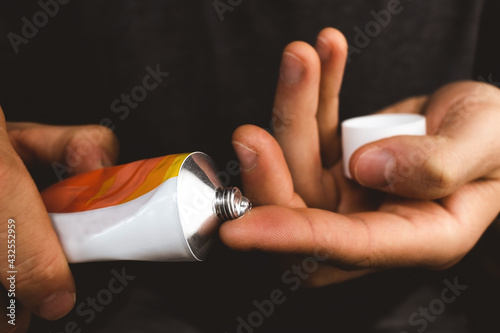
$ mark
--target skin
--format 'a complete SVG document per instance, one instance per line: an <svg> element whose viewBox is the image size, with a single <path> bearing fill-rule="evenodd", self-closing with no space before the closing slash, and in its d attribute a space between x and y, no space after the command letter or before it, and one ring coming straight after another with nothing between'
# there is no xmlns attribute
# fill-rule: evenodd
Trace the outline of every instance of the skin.
<svg viewBox="0 0 500 333"><path fill-rule="evenodd" d="M338 30L327 28L320 32L315 48L303 42L293 42L284 49L274 108L275 138L258 127L247 125L238 128L233 134L233 145L240 160L244 193L258 206L238 220L225 222L220 229L220 237L225 244L236 250L256 250L284 254L293 261L298 256L311 256L317 251L328 254L328 261L308 279L309 285L318 286L345 281L376 270L400 267L422 267L432 269L445 269L457 263L475 244L500 211L500 136L497 131L500 120L500 91L492 85L475 82L458 82L447 85L430 96L418 96L399 102L380 111L387 113L419 113L427 116L427 136L398 136L367 144L356 151L349 162L350 170L355 180L347 180L342 174L341 143L337 135L339 95L347 52L347 41Z"/></svg>
<svg viewBox="0 0 500 333"><path fill-rule="evenodd" d="M118 150L118 141L109 129L97 125L81 126L52 126L30 123L6 123L2 109L0 108L0 181L0 235L1 243L7 247L8 218L15 219L16 251L16 326L9 325L6 320L0 320L0 332L23 332L27 331L32 313L49 320L55 320L67 314L73 307L75 300L75 286L71 272L36 186L25 165L42 166L57 161L66 165L68 161L72 161L72 173L76 174L110 165L116 161ZM0 278L4 288L0 292L0 305L4 310L8 305L9 299L6 291L9 287L7 281L8 273L7 251L0 251Z"/></svg>

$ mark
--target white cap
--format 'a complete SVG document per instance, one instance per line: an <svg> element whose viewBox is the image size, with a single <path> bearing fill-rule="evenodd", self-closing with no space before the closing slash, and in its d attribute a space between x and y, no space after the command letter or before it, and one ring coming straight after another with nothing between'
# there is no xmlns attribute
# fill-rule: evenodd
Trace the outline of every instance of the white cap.
<svg viewBox="0 0 500 333"><path fill-rule="evenodd" d="M417 114L376 114L367 116L353 118L343 121L341 126L342 134L343 162L345 176L352 179L349 169L349 161L353 153L359 148L364 145L381 139L399 135L426 135L426 120L424 116Z"/></svg>

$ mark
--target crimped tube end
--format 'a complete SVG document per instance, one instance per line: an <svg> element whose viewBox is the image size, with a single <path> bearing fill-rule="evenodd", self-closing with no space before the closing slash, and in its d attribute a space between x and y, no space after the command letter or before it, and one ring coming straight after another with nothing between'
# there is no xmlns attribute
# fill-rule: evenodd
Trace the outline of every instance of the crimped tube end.
<svg viewBox="0 0 500 333"><path fill-rule="evenodd" d="M223 221L232 220L239 218L252 208L251 202L245 197L244 197L239 189L235 187L230 187L222 188L222 187L217 189L216 194L216 198L214 206L215 212L219 218Z"/></svg>

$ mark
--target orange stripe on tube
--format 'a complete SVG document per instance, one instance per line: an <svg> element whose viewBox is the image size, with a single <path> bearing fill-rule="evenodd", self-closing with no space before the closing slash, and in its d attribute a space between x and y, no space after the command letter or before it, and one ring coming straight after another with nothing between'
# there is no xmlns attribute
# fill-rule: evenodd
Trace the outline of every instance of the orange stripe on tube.
<svg viewBox="0 0 500 333"><path fill-rule="evenodd" d="M69 178L50 187L42 192L42 198L49 213L65 213L78 212L107 207L118 205L135 199L149 192L160 185L166 179L177 176L182 162L190 154L176 154L133 162L128 164L96 170Z"/></svg>

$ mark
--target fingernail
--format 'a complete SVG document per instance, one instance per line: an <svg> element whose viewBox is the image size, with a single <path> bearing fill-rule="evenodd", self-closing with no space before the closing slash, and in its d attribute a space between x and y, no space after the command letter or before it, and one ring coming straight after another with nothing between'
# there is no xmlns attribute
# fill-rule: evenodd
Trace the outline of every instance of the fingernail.
<svg viewBox="0 0 500 333"><path fill-rule="evenodd" d="M382 188L388 185L390 178L394 171L396 164L393 154L389 151L384 149L376 148L377 149L369 150L360 156L355 166L355 179L362 185L374 188Z"/></svg>
<svg viewBox="0 0 500 333"><path fill-rule="evenodd" d="M256 152L250 148L238 142L234 141L233 146L238 156L240 163L240 169L245 172L248 172L252 170L256 167L258 157Z"/></svg>
<svg viewBox="0 0 500 333"><path fill-rule="evenodd" d="M55 320L60 318L66 315L73 307L75 303L76 299L76 294L64 291L60 292L57 292L46 298L38 310L38 315L45 319L51 320Z"/></svg>
<svg viewBox="0 0 500 333"><path fill-rule="evenodd" d="M294 84L298 82L302 79L305 69L304 65L300 59L296 56L289 52L285 52L282 57L282 62L281 66L280 73L281 80L288 84Z"/></svg>
<svg viewBox="0 0 500 333"><path fill-rule="evenodd" d="M319 56L322 63L327 61L330 58L331 50L327 41L327 40L321 37L318 37L316 43L316 50Z"/></svg>

